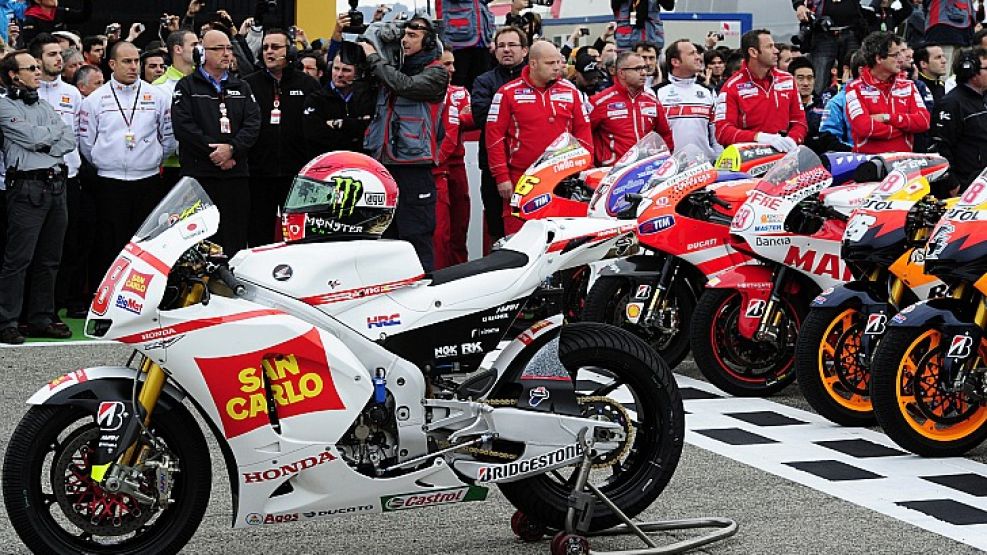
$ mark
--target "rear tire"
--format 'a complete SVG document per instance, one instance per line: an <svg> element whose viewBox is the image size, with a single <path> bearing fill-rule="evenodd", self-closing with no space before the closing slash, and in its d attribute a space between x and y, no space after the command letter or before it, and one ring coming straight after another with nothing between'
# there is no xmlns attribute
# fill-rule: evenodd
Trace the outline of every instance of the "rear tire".
<svg viewBox="0 0 987 555"><path fill-rule="evenodd" d="M802 318L796 306L783 299L782 309L785 315L779 339L776 343L759 342L743 339L737 328L741 299L740 293L732 289L707 289L700 297L693 315L690 334L693 357L700 371L708 381L729 394L740 397L768 396L783 390L795 380L794 363L794 340Z"/></svg>
<svg viewBox="0 0 987 555"><path fill-rule="evenodd" d="M587 296L583 314L583 320L610 324L629 331L649 344L665 361L669 367L675 369L689 353L689 333L691 318L696 303L693 291L684 279L675 279L667 293L670 303L678 309L678 331L673 334L666 334L657 329L628 322L625 310L628 303L633 299L634 293L631 281L619 276L606 276L597 280Z"/></svg>
<svg viewBox="0 0 987 555"><path fill-rule="evenodd" d="M952 393L941 390L938 379L946 348L942 344L942 334L935 328L926 326L918 328L890 328L876 350L873 358L871 394L876 418L888 436L901 447L919 455L930 457L961 456L987 439L987 407L962 392ZM987 359L987 342L982 340L974 366L982 367ZM983 380L983 374L974 374L966 379Z"/></svg>
<svg viewBox="0 0 987 555"><path fill-rule="evenodd" d="M616 399L615 394L622 396L629 394L634 405L631 420L634 425L633 444L618 456L615 465L602 470L593 470L590 478L629 518L641 513L658 497L672 477L682 451L684 435L684 412L681 398L670 370L648 345L628 332L603 324L583 322L563 327L559 345L559 358L573 376L578 397L605 395L627 407L628 401ZM529 518L558 530L564 529L569 497L572 490L576 466L509 483L497 484L507 499ZM621 521L609 507L596 499L589 530L596 531L616 526ZM589 380L609 373L602 382ZM592 383L592 392L579 383Z"/></svg>
<svg viewBox="0 0 987 555"><path fill-rule="evenodd" d="M842 426L873 426L876 422L870 397L870 372L868 367L861 364L858 355L860 349L863 326L861 312L848 306L836 308L813 308L808 314L800 330L796 345L795 365L798 384L807 402L822 416Z"/></svg>
<svg viewBox="0 0 987 555"><path fill-rule="evenodd" d="M78 522L89 518L83 511L92 510L95 497L104 499L95 509L109 503L128 501L127 510L138 506L131 496L110 494L89 478L88 454L98 440L98 428L91 413L76 406L32 406L16 428L8 444L3 469L3 495L7 513L17 534L32 552L51 554L170 554L179 552L194 534L205 513L210 494L212 469L208 448L197 423L184 406L179 405L167 412L154 412L151 428L178 459L180 471L174 474L175 481L171 496L174 503L149 515L133 511L117 514L121 524L136 527L135 531L122 535L116 524L100 523L97 532L80 527ZM59 460L68 464L63 472Z"/></svg>

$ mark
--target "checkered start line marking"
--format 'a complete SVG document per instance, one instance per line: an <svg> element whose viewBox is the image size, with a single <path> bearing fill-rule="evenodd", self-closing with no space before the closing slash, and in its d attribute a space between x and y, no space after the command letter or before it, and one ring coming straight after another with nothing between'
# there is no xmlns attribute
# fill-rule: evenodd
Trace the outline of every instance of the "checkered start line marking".
<svg viewBox="0 0 987 555"><path fill-rule="evenodd" d="M902 450L882 433L863 428L845 428L832 423L816 414L759 398L732 398L708 383L676 374L686 411L686 441L690 444L977 548L987 550L987 466L964 458L926 459Z"/></svg>

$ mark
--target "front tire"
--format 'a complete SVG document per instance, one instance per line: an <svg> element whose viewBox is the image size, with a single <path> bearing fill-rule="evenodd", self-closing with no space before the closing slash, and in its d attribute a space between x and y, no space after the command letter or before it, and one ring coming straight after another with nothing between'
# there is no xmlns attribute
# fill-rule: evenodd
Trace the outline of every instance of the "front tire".
<svg viewBox="0 0 987 555"><path fill-rule="evenodd" d="M175 503L152 511L128 495L108 493L90 478L89 454L98 441L99 430L92 413L74 406L35 406L29 409L11 436L3 466L3 497L10 521L21 540L33 553L70 554L176 554L190 539L201 521L207 507L211 485L211 464L207 445L195 420L185 408L179 405L165 413L154 413L151 429L177 458L179 463L171 496ZM108 504L116 506L115 518L92 515Z"/></svg>
<svg viewBox="0 0 987 555"><path fill-rule="evenodd" d="M741 308L741 294L734 289L707 289L700 297L693 315L690 335L693 357L700 371L708 381L729 394L741 397L768 396L783 390L795 380L794 363L794 343L802 318L796 306L784 299L780 308L783 312L781 332L776 342L745 340L740 334L737 326Z"/></svg>
<svg viewBox="0 0 987 555"><path fill-rule="evenodd" d="M876 422L870 396L870 370L859 360L863 328L863 319L859 310L851 307L815 308L810 311L799 333L796 345L795 365L798 384L806 400L819 414L833 422L843 426L871 426Z"/></svg>
<svg viewBox="0 0 987 555"><path fill-rule="evenodd" d="M918 328L890 328L876 350L872 361L872 382L871 393L876 417L886 434L901 447L919 455L931 457L960 456L987 439L987 406L963 392L945 392L938 382L946 349L939 330L926 326ZM987 356L987 344L982 340L974 367L983 367ZM983 373L968 375L967 380L977 380L971 385L982 390Z"/></svg>
<svg viewBox="0 0 987 555"><path fill-rule="evenodd" d="M628 303L633 300L635 293L631 280L617 276L606 276L597 280L587 296L583 316L583 320L610 324L629 331L646 342L657 351L670 368L676 368L689 353L689 334L691 316L695 308L695 296L685 279L675 279L667 293L668 304L678 313L677 332L667 333L655 328L632 323L628 321L625 311Z"/></svg>
<svg viewBox="0 0 987 555"><path fill-rule="evenodd" d="M684 412L681 398L670 370L648 345L628 332L607 325L584 322L566 326L562 331L558 349L561 362L569 370L576 385L578 398L607 396L625 407L633 427L633 442L617 455L615 463L603 469L594 469L589 478L630 518L644 511L662 492L675 470L683 448L684 430ZM576 466L509 483L497 484L507 499L521 512L553 529L563 529L570 495L576 475ZM616 526L621 521L610 508L596 499L590 529L596 531Z"/></svg>

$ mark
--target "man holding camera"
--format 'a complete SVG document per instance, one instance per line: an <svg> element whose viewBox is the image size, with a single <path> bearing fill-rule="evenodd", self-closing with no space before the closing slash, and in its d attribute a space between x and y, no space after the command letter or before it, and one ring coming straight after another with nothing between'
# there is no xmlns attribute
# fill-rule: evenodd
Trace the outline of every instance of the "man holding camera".
<svg viewBox="0 0 987 555"><path fill-rule="evenodd" d="M800 29L806 31L799 36L809 41L809 45L801 44L802 52L810 53L816 78L814 93L819 96L829 85L830 70L836 61L845 59L848 54L860 48L860 27L863 23L860 0L818 0L811 2L812 8L808 8L806 0L793 0L792 4L800 24Z"/></svg>
<svg viewBox="0 0 987 555"><path fill-rule="evenodd" d="M302 114L307 96L316 92L320 87L317 81L294 66L296 55L287 32L274 28L267 30L262 42L261 58L265 68L248 76L243 80L249 85L260 107L261 125L259 138L250 151L250 166L251 224L248 238L251 246L268 244L275 240L275 230L280 224L276 216L278 207L284 203L293 178L309 159L309 152L302 131Z"/></svg>
<svg viewBox="0 0 987 555"><path fill-rule="evenodd" d="M385 166L400 185L400 194L395 219L384 235L407 241L413 245L425 271L433 269L433 249L432 236L434 231L436 192L432 169L438 161L439 147L437 140L441 108L449 82L449 74L439 61L440 47L431 20L416 15L405 24L401 42L403 61L400 68L389 65L372 44L364 40L359 43L364 50L370 70L380 83L376 115L369 125L364 143L365 149Z"/></svg>
<svg viewBox="0 0 987 555"><path fill-rule="evenodd" d="M55 313L54 298L55 280L61 258L67 219L65 186L67 177L64 156L77 148L76 132L47 103L39 99L41 66L28 51L20 50L6 55L0 63L0 77L9 93L0 99L0 130L4 137L2 148L6 166L6 203L7 239L0 269L0 343L19 344L25 341L17 327L24 300L25 279L30 272L31 286L27 316L28 321L27 334L34 337L68 338L72 334Z"/></svg>

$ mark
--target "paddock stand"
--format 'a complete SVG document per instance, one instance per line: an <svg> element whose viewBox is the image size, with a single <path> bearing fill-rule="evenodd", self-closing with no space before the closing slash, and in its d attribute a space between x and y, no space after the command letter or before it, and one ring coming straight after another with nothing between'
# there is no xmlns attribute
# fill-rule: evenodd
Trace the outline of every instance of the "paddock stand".
<svg viewBox="0 0 987 555"><path fill-rule="evenodd" d="M650 522L635 522L624 514L605 494L588 481L593 462L593 440L586 438L587 429L583 429L577 437L582 445L584 456L581 462L573 492L570 496L565 528L557 533L551 541L551 555L586 555L593 553L600 555L651 555L681 553L722 540L736 534L739 525L732 519L718 517L670 520ZM588 537L622 536L635 535L647 546L641 549L614 551L590 551ZM612 510L624 524L609 529L591 533L587 533L592 517L594 499L598 499ZM536 541L543 536L546 528L527 519L526 515L518 511L511 520L512 529L523 541ZM714 528L714 530L704 535L661 546L656 543L652 536L659 531Z"/></svg>

